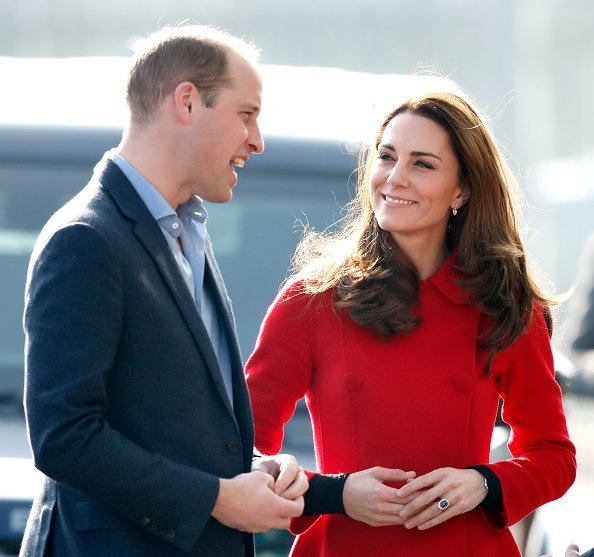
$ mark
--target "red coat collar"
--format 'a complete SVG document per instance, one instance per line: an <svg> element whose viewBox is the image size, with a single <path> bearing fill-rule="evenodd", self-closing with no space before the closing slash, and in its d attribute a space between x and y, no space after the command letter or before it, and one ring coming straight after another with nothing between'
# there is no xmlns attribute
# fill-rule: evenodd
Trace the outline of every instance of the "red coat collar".
<svg viewBox="0 0 594 557"><path fill-rule="evenodd" d="M456 252L452 252L449 256L434 274L423 282L432 285L436 288L446 297L453 302L459 304L469 303L470 299L470 292L461 286L464 276L456 270L457 256Z"/></svg>

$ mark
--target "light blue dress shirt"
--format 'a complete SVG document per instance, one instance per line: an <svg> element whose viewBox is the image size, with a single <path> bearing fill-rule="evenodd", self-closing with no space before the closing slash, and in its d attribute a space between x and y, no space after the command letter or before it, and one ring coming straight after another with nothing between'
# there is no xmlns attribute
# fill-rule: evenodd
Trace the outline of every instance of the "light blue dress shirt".
<svg viewBox="0 0 594 557"><path fill-rule="evenodd" d="M229 400L233 405L232 374L229 347L222 319L219 316L214 296L203 280L205 265L204 243L206 236L206 224L207 212L198 196L192 196L189 200L178 207L176 212L156 189L129 163L115 151L110 151L109 156L126 176L160 227L191 295L195 302L216 353ZM183 248L183 254L178 245L176 238L180 238Z"/></svg>

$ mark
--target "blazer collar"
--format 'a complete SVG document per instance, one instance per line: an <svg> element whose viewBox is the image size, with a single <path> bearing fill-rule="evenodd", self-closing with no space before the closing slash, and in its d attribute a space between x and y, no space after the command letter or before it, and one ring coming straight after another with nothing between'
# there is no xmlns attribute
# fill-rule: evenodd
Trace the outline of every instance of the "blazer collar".
<svg viewBox="0 0 594 557"><path fill-rule="evenodd" d="M183 279L167 243L159 226L136 191L119 167L106 155L95 168L94 176L108 193L122 212L133 224L134 233L153 259L170 291L196 343L224 403L231 414L235 417L227 395L216 355L207 330ZM237 347L233 322L222 281L215 263L213 275L216 294L220 301L221 315L225 322L230 347ZM242 366L238 348L232 349L233 367ZM211 254L207 259L207 267L213 268L214 259ZM233 374L236 382L238 374Z"/></svg>

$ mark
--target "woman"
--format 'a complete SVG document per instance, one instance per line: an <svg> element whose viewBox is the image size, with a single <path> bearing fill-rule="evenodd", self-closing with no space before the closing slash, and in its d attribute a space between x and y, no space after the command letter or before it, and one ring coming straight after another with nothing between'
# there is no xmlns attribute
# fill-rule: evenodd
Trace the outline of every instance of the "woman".
<svg viewBox="0 0 594 557"><path fill-rule="evenodd" d="M550 343L552 328L550 302L531 278L516 221L515 182L484 121L468 102L451 93L436 93L408 101L389 114L380 127L342 231L333 236L308 234L296 252L297 271L270 307L246 370L255 419L257 448L272 455L281 448L283 425L294 411L296 401L304 395L312 418L317 466L322 475L312 475L304 515L293 521L292 530L298 534L292 556L399 556L428 555L501 557L521 555L508 528L540 505L563 495L575 478L575 450L568 437L560 391L555 381ZM509 460L489 464L490 441L500 396L504 401L503 416L512 429Z"/></svg>

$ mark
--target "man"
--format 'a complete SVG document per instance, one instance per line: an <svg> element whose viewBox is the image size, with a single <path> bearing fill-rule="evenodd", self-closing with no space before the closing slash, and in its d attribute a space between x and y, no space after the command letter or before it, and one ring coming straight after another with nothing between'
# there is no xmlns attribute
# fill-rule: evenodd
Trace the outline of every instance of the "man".
<svg viewBox="0 0 594 557"><path fill-rule="evenodd" d="M286 527L291 517L301 515L307 480L291 456L256 460L252 470L253 426L231 308L204 226L206 213L201 201L228 202L237 179L235 169L265 148L257 122L261 100L261 80L255 64L256 51L240 40L210 29L190 26L164 30L150 37L131 68L126 92L131 118L121 144L98 164L90 183L46 223L33 252L27 282L24 324L26 335L26 415L35 464L45 475L42 490L33 505L20 555L69 557L224 556L254 555L252 532Z"/></svg>

